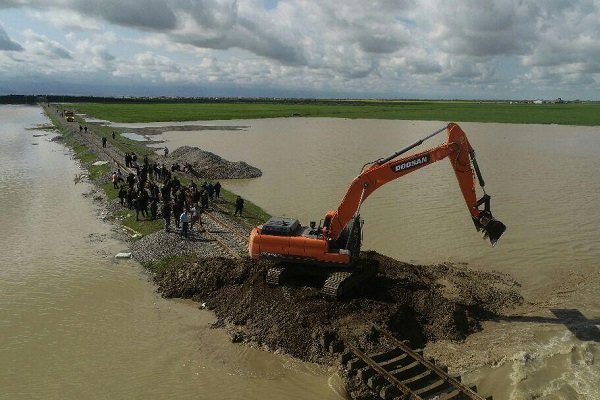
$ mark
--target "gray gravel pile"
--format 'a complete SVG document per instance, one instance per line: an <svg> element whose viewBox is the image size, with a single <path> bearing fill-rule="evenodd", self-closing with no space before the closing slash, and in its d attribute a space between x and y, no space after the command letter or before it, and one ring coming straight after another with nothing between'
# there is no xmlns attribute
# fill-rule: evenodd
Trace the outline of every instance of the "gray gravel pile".
<svg viewBox="0 0 600 400"><path fill-rule="evenodd" d="M207 179L242 179L259 177L263 174L261 170L242 161L233 162L226 160L215 154L195 147L183 146L173 151L169 157L173 161L183 165L187 163L191 165L198 176Z"/></svg>
<svg viewBox="0 0 600 400"><path fill-rule="evenodd" d="M184 239L174 228L171 232L160 231L146 236L132 243L130 247L133 256L139 263L155 262L165 257L169 257L187 254L196 254L202 257L207 257L224 256L223 251L215 242L209 241L200 233L194 231L190 232L188 239Z"/></svg>

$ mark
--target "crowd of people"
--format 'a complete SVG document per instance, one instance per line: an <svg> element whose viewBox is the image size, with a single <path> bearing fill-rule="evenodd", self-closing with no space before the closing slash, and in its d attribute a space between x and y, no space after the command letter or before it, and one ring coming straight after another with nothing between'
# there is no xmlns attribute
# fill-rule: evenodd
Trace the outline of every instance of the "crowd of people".
<svg viewBox="0 0 600 400"><path fill-rule="evenodd" d="M172 222L182 235L187 238L190 230L197 226L203 229L201 214L207 210L210 202L220 198L221 192L221 182L212 183L206 181L199 186L192 180L187 186L182 185L178 178L174 176L174 172L193 172L192 166L186 163L182 166L175 162L168 167L163 163L152 163L146 154L139 163L135 152L127 152L124 157L125 165L128 169L135 171L125 175L120 168L113 172L111 177L114 189L118 189L118 196L121 205L135 211L137 222L140 218L155 220L159 218L159 213L164 222L165 231L170 232ZM241 197L237 196L234 215L242 215L244 201ZM79 131L87 133L89 127L79 124ZM102 147L107 148L107 137L101 137ZM168 157L169 151L165 146L163 156ZM111 139L115 140L116 135L113 130ZM64 117L66 112L62 111L60 115Z"/></svg>
<svg viewBox="0 0 600 400"><path fill-rule="evenodd" d="M142 163L138 163L138 156L134 153L125 153L125 165L135 171L126 175L119 169L112 173L112 181L114 188L118 190L118 195L121 205L135 211L137 222L141 218L155 220L159 218L163 218L165 231L169 232L173 225L186 239L190 231L196 226L199 231L204 230L201 216L209 207L209 203L221 197L221 185L218 181L214 183L206 181L200 185L191 180L187 186L183 185L174 173L181 170L181 166L175 163L168 167L163 163L151 163L148 157L144 155ZM244 201L239 195L235 204L235 215L242 215Z"/></svg>

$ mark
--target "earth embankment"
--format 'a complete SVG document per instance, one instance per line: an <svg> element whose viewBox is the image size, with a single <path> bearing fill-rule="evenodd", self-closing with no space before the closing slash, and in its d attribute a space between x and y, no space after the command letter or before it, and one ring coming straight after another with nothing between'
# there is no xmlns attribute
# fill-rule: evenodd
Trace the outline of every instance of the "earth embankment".
<svg viewBox="0 0 600 400"><path fill-rule="evenodd" d="M280 351L306 361L322 362L326 355L313 338L325 331L343 337L352 337L368 347L370 342L371 322L384 326L400 338L409 340L412 346L419 347L429 342L443 339L462 340L468 335L481 329L480 321L498 314L504 309L522 302L518 283L503 273L474 271L462 265L443 264L431 265L414 265L398 261L374 252L365 252L362 256L379 266L379 274L350 298L340 301L325 299L314 282L298 282L278 287L270 287L264 281L269 264L248 259L209 258L177 264L155 276L159 291L166 297L191 298L203 303L214 312L217 318L215 325L227 327L234 341L260 345L274 351Z"/></svg>

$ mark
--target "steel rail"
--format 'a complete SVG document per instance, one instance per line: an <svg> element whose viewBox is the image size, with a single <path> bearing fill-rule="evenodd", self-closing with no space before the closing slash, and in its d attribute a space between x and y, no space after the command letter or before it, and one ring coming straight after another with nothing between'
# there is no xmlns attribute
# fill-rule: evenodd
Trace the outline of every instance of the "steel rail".
<svg viewBox="0 0 600 400"><path fill-rule="evenodd" d="M367 366L362 368L370 368L384 380L398 389L403 399L422 400L432 398L447 399L457 399L486 400L484 398L455 378L451 376L444 370L425 358L406 344L396 338L386 329L370 321L371 326L391 343L397 351L395 358L402 356L408 357L402 365L416 371L414 375L401 377L395 375L383 366L391 359L381 360L364 352L347 339L342 340L345 347ZM424 377L432 377L423 382L424 387L414 387L416 382ZM435 392L436 387L440 388L439 392ZM420 364L419 368L415 367Z"/></svg>

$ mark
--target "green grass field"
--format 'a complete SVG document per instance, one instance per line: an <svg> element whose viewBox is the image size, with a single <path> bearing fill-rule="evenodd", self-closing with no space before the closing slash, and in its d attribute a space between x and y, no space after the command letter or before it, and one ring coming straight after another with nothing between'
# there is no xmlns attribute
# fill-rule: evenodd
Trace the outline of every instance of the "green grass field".
<svg viewBox="0 0 600 400"><path fill-rule="evenodd" d="M517 123L579 125L600 125L600 103L530 104L501 102L433 101L310 101L304 103L282 102L256 102L252 103L82 103L74 104L73 108L97 118L118 122L140 122L247 119L286 117L327 117L363 119L435 120L439 121Z"/></svg>

